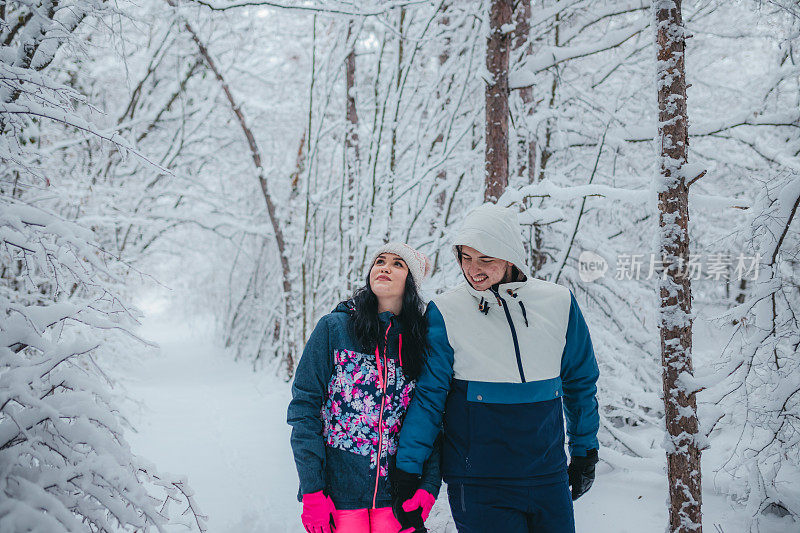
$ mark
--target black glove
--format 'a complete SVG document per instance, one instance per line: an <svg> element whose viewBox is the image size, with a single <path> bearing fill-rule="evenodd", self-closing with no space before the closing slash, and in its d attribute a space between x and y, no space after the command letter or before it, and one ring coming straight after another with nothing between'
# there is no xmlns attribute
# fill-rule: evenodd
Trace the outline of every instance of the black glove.
<svg viewBox="0 0 800 533"><path fill-rule="evenodd" d="M592 485L595 477L595 466L598 461L598 452L595 448L587 451L587 456L572 456L568 469L569 485L571 486L572 494L572 501L576 500L588 491Z"/></svg>
<svg viewBox="0 0 800 533"><path fill-rule="evenodd" d="M392 499L392 506L393 514L401 525L402 530L410 528L414 528L414 533L423 533L427 532L422 517L422 507L418 508L408 513L402 509L402 504L413 497L420 484L420 476L408 473L399 469L395 468L390 471L390 491Z"/></svg>

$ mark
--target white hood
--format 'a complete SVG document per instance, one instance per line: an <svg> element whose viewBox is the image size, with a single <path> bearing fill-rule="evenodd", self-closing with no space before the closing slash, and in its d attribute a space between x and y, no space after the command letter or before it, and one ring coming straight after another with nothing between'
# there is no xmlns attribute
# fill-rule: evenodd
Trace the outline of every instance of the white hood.
<svg viewBox="0 0 800 533"><path fill-rule="evenodd" d="M500 207L491 203L486 203L470 211L464 220L453 243L454 252L457 258L457 246L466 245L488 256L499 258L513 263L526 277L530 279L530 273L526 263L525 254L517 213L513 209Z"/></svg>

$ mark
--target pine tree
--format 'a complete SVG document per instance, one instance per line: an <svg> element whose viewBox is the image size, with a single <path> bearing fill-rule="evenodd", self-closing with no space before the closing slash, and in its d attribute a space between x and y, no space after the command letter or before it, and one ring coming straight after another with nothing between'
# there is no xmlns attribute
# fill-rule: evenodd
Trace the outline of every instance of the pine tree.
<svg viewBox="0 0 800 533"><path fill-rule="evenodd" d="M664 408L667 433L667 465L670 499L669 532L702 532L700 450L697 439L698 431L697 404L694 392L686 390L681 377L692 374L692 340L691 281L682 268L689 260L689 210L687 177L688 127L684 54L685 39L680 0L655 0L653 4L655 15L657 63L659 173L657 181L659 204L660 248L664 271L660 281L660 322Z"/></svg>
<svg viewBox="0 0 800 533"><path fill-rule="evenodd" d="M513 3L509 0L492 0L490 8L490 34L487 39L486 66L491 79L487 82L485 93L486 132L485 137L486 169L484 201L496 201L502 194L508 184L509 86L508 82L509 64L509 53L511 42L511 35L508 29L512 21Z"/></svg>

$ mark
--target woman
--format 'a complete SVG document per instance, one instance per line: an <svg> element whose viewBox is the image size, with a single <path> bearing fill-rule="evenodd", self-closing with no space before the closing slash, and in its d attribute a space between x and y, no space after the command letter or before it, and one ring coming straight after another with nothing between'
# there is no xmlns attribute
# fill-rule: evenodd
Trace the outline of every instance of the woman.
<svg viewBox="0 0 800 533"><path fill-rule="evenodd" d="M380 248L374 256L365 286L357 290L352 299L339 304L333 312L321 318L308 340L296 370L287 422L293 426L291 442L300 482L299 498L303 503L302 522L309 533L396 533L402 529L391 508L390 465L397 448L397 436L425 358L427 326L418 290L431 265L423 254L402 243L389 243ZM422 522L431 510L440 486L438 449L425 464L418 489L397 513L404 527L424 532Z"/></svg>

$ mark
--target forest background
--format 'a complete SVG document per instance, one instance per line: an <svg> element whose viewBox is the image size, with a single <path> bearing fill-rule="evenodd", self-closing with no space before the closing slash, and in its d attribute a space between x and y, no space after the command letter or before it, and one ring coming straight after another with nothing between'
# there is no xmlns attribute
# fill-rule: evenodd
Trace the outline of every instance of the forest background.
<svg viewBox="0 0 800 533"><path fill-rule="evenodd" d="M316 320L363 282L370 250L386 240L404 240L429 255L435 265L428 296L460 282L449 239L468 210L488 199L519 210L533 274L571 288L587 317L600 367L601 457L611 468L662 472L665 454L675 453L662 365L674 316L665 312L663 255L665 239L665 127L659 95L667 90L657 35L663 3L639 0L230 2L226 0L0 1L0 465L0 530L76 530L135 529L190 518L191 528L206 528L191 489L182 478L166 475L130 450L115 382L119 361L130 361L148 341L136 332L150 294L169 288L172 312L184 316L210 315L227 354L256 372L277 375L287 389L300 350ZM795 527L800 515L800 293L797 208L800 196L800 8L793 0L753 1L684 1L677 37L684 42L689 149L676 177L687 199L685 277L692 287L684 317L703 317L723 341L683 335L680 345L690 365L671 387L698 404L691 445L703 452L703 479L746 517L743 528ZM492 53L505 48L509 67L496 69ZM691 373L691 341L697 348Z"/></svg>

